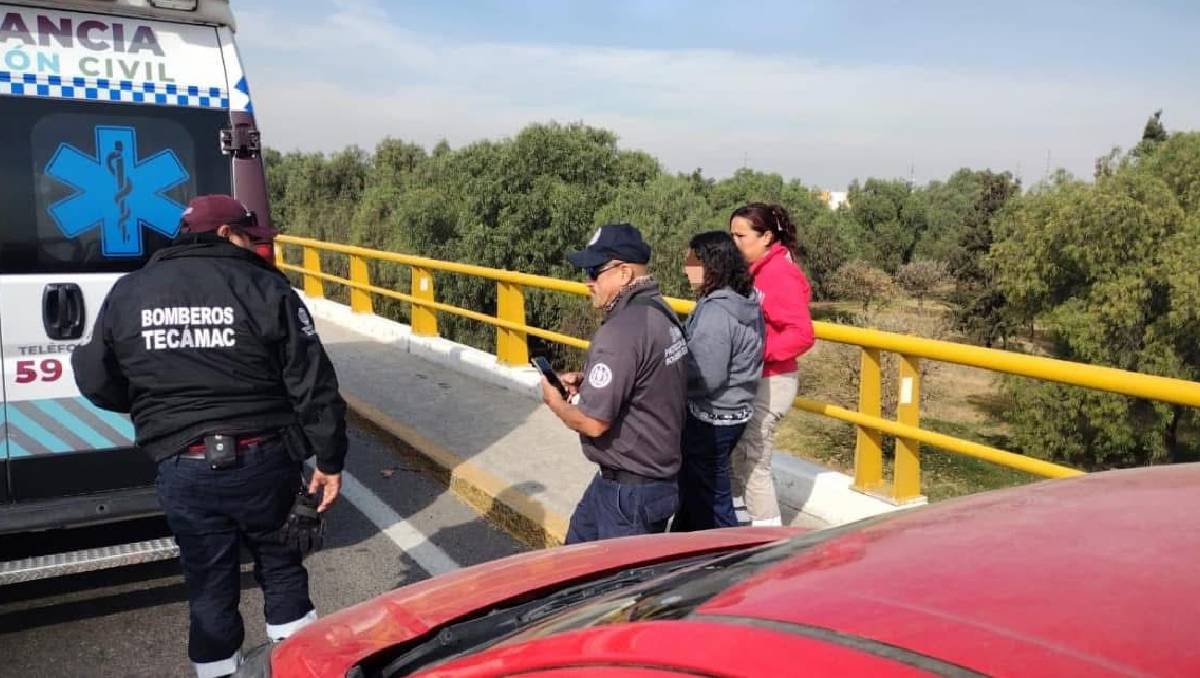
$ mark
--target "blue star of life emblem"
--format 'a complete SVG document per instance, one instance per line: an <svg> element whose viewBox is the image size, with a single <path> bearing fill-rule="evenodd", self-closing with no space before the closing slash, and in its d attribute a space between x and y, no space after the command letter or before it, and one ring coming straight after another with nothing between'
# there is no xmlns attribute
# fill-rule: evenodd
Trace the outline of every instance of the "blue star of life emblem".
<svg viewBox="0 0 1200 678"><path fill-rule="evenodd" d="M46 166L45 173L75 190L73 194L50 205L48 212L65 236L73 239L99 226L103 256L109 257L136 257L143 253L142 227L149 228L171 238L177 234L183 206L163 194L187 180L189 175L174 152L168 149L144 159L138 159L136 131L132 127L97 126L95 130L95 156L89 155L65 142L60 145Z"/></svg>

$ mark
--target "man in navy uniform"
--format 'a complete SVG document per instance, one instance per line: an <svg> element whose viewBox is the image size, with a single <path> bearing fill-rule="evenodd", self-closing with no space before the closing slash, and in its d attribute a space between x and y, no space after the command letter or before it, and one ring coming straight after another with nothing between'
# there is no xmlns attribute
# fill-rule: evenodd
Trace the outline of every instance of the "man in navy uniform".
<svg viewBox="0 0 1200 678"><path fill-rule="evenodd" d="M572 264L584 270L593 305L604 313L604 322L591 340L584 371L560 376L574 402L567 401L543 379L543 400L565 425L579 433L583 453L600 467L571 518L567 544L664 531L679 502L676 476L681 465L680 441L685 418L688 350L682 324L663 299L656 280L647 272L652 250L635 227L626 223L601 226L586 248L567 257Z"/></svg>
<svg viewBox="0 0 1200 678"><path fill-rule="evenodd" d="M334 371L318 337L313 320L284 275L251 249L275 234L231 196L213 195L194 198L182 216L181 234L141 269L118 280L101 307L90 341L77 349L72 358L79 391L99 407L132 415L137 445L158 463L158 497L178 545L188 593L190 617L189 656L200 678L232 674L238 665L245 631L239 611L240 581L239 544L245 543L253 556L255 577L263 589L268 638L279 641L315 618L301 547L284 528L295 524L304 458L315 453L316 467L306 491L321 494L317 511L323 512L337 499L346 447L345 410Z"/></svg>

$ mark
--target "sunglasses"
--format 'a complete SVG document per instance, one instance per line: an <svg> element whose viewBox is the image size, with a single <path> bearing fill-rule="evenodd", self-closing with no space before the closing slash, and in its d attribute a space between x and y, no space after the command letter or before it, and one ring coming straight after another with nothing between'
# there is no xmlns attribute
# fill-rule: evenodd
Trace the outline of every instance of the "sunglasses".
<svg viewBox="0 0 1200 678"><path fill-rule="evenodd" d="M621 265L621 262L614 262L602 267L601 266L589 267L585 269L585 273L589 281L596 281L602 273L617 267Z"/></svg>

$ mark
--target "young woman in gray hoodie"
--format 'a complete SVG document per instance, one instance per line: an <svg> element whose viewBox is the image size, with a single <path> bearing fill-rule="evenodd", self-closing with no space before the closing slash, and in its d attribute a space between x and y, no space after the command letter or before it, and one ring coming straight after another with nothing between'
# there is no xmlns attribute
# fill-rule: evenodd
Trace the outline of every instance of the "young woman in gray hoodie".
<svg viewBox="0 0 1200 678"><path fill-rule="evenodd" d="M730 473L730 455L753 415L753 405L763 365L764 322L747 263L727 231L711 231L694 236L690 242L684 271L699 300L688 320L688 412L682 443L683 463L679 474L680 502L673 524L674 532L737 526L732 500Z"/></svg>

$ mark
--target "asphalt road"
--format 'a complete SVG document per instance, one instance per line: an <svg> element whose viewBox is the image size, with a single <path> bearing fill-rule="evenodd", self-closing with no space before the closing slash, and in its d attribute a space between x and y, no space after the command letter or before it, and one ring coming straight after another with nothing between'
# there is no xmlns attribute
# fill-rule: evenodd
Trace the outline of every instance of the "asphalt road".
<svg viewBox="0 0 1200 678"><path fill-rule="evenodd" d="M425 464L369 432L352 427L343 500L330 511L326 548L307 559L312 595L320 613L329 613L439 572L510 555L526 548L492 525L450 493ZM186 654L187 626L186 594L177 560L4 587L0 587L0 676L154 676L193 676ZM246 623L246 650L266 641L261 599L247 562L243 563L241 612ZM167 533L161 520L104 528L103 537L133 542ZM79 542L97 538L97 530L61 535L39 535L37 546L50 552L80 548ZM21 538L6 537L0 550L23 549Z"/></svg>

